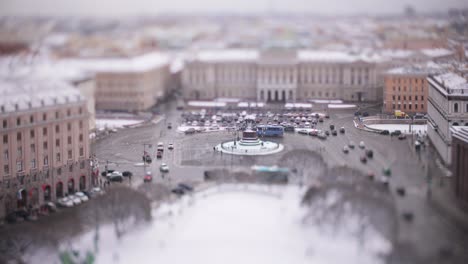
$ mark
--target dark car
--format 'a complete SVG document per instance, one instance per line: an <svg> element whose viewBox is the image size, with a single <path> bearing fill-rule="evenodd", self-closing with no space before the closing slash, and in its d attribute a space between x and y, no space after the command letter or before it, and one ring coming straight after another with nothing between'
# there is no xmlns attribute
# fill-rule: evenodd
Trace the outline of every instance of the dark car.
<svg viewBox="0 0 468 264"><path fill-rule="evenodd" d="M6 222L9 223L16 223L17 221L17 216L15 212L13 212L8 214L7 214L5 218Z"/></svg>
<svg viewBox="0 0 468 264"><path fill-rule="evenodd" d="M388 135L391 133L387 130L384 130L379 133L382 135Z"/></svg>
<svg viewBox="0 0 468 264"><path fill-rule="evenodd" d="M294 132L295 130L294 126L285 126L284 129L285 132Z"/></svg>
<svg viewBox="0 0 468 264"><path fill-rule="evenodd" d="M330 134L330 132L329 131L325 131L326 136L329 136Z"/></svg>
<svg viewBox="0 0 468 264"><path fill-rule="evenodd" d="M332 124L328 127L330 127L330 130L334 130L335 128L336 127Z"/></svg>
<svg viewBox="0 0 468 264"><path fill-rule="evenodd" d="M398 137L399 140L403 140L406 139L406 135L404 134L400 134Z"/></svg>
<svg viewBox="0 0 468 264"><path fill-rule="evenodd" d="M313 136L318 136L318 131L316 130L312 130L308 132L308 135Z"/></svg>
<svg viewBox="0 0 468 264"><path fill-rule="evenodd" d="M185 194L185 190L184 189L180 187L177 187L173 189L172 188L171 192L178 195L182 195Z"/></svg>
<svg viewBox="0 0 468 264"><path fill-rule="evenodd" d="M133 173L129 171L125 171L121 174L125 177L129 177L133 176Z"/></svg>
<svg viewBox="0 0 468 264"><path fill-rule="evenodd" d="M194 190L193 187L187 184L181 183L179 183L178 186L179 187L185 190L186 191L192 192Z"/></svg>
<svg viewBox="0 0 468 264"><path fill-rule="evenodd" d="M151 156L148 154L147 154L142 157L143 161L147 163L151 163L152 161Z"/></svg>
<svg viewBox="0 0 468 264"><path fill-rule="evenodd" d="M361 114L362 113L358 111L353 114L356 116L360 116Z"/></svg>
<svg viewBox="0 0 468 264"><path fill-rule="evenodd" d="M369 113L367 112L363 112L362 115L364 117L368 117L369 115Z"/></svg>
<svg viewBox="0 0 468 264"><path fill-rule="evenodd" d="M185 133L186 134L193 134L197 131L193 128L190 128L186 130Z"/></svg>
<svg viewBox="0 0 468 264"><path fill-rule="evenodd" d="M121 182L119 183L123 182L124 178L122 175L108 175L107 178L110 182Z"/></svg>
<svg viewBox="0 0 468 264"><path fill-rule="evenodd" d="M167 127L168 129L172 129L172 124L170 123L168 123Z"/></svg>
<svg viewBox="0 0 468 264"><path fill-rule="evenodd" d="M360 160L362 163L366 163L367 161L367 157L364 155L363 154L360 158Z"/></svg>
<svg viewBox="0 0 468 264"><path fill-rule="evenodd" d="M345 132L345 128L343 127L340 128L340 133L344 134Z"/></svg>
<svg viewBox="0 0 468 264"><path fill-rule="evenodd" d="M105 177L108 175L106 174L112 173L116 170L107 170L106 172L106 170L102 172L101 175L101 176Z"/></svg>
<svg viewBox="0 0 468 264"><path fill-rule="evenodd" d="M397 136L401 135L401 131L400 130L396 130L392 132L391 133L392 136Z"/></svg>
<svg viewBox="0 0 468 264"><path fill-rule="evenodd" d="M331 132L333 136L337 136L337 131L336 130L332 130L332 132Z"/></svg>
<svg viewBox="0 0 468 264"><path fill-rule="evenodd" d="M161 159L163 154L162 153L164 152L161 151L157 151L156 157L158 158L156 159Z"/></svg>
<svg viewBox="0 0 468 264"><path fill-rule="evenodd" d="M369 149L367 149L366 152L366 156L369 158L373 158L373 151Z"/></svg>

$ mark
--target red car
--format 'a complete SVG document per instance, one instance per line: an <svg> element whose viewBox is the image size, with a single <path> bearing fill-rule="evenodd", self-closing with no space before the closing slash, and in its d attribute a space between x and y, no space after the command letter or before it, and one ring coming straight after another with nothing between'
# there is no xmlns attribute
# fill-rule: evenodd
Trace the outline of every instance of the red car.
<svg viewBox="0 0 468 264"><path fill-rule="evenodd" d="M144 177L144 181L145 183L148 182L152 182L152 174L149 170L148 173L147 171Z"/></svg>

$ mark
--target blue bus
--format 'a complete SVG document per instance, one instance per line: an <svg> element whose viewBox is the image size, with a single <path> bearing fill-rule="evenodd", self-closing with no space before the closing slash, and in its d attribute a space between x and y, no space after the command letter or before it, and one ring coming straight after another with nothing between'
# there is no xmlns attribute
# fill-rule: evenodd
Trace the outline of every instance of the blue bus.
<svg viewBox="0 0 468 264"><path fill-rule="evenodd" d="M284 128L283 126L275 125L258 125L257 128L257 135L260 136L275 136L282 137L284 133Z"/></svg>

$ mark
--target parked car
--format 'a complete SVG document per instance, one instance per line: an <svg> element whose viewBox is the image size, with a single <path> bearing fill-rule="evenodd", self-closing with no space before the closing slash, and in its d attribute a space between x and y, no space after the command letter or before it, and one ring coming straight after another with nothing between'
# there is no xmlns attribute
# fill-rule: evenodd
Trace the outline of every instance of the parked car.
<svg viewBox="0 0 468 264"><path fill-rule="evenodd" d="M343 127L340 128L340 133L344 134L345 132L345 128Z"/></svg>
<svg viewBox="0 0 468 264"><path fill-rule="evenodd" d="M152 158L151 157L149 154L147 154L143 156L143 161L146 163L151 163L152 162Z"/></svg>
<svg viewBox="0 0 468 264"><path fill-rule="evenodd" d="M71 199L74 205L80 205L82 202L80 198L74 195L69 195L68 197Z"/></svg>
<svg viewBox="0 0 468 264"><path fill-rule="evenodd" d="M365 143L362 141L360 141L359 146L362 150L363 149L365 148Z"/></svg>
<svg viewBox="0 0 468 264"><path fill-rule="evenodd" d="M398 136L402 133L401 132L400 130L396 130L390 133L392 134L390 135L394 136Z"/></svg>
<svg viewBox="0 0 468 264"><path fill-rule="evenodd" d="M368 117L369 115L369 113L367 112L363 112L362 115L364 117Z"/></svg>
<svg viewBox="0 0 468 264"><path fill-rule="evenodd" d="M183 133L188 134L193 134L197 131L193 128L190 128L188 129Z"/></svg>
<svg viewBox="0 0 468 264"><path fill-rule="evenodd" d="M177 188L174 188L170 191L173 193L178 195L182 195L185 194L185 190L184 189L180 187L175 187Z"/></svg>
<svg viewBox="0 0 468 264"><path fill-rule="evenodd" d="M369 149L367 149L366 152L366 156L369 158L373 158L373 151Z"/></svg>
<svg viewBox="0 0 468 264"><path fill-rule="evenodd" d="M307 135L309 134L307 130L303 129L304 130L298 130L298 134Z"/></svg>
<svg viewBox="0 0 468 264"><path fill-rule="evenodd" d="M87 196L82 192L76 192L74 195L74 196L79 198L81 201L82 202L87 202L89 200L88 196Z"/></svg>
<svg viewBox="0 0 468 264"><path fill-rule="evenodd" d="M324 122L324 119L323 118L319 118L319 120L318 121L322 123Z"/></svg>
<svg viewBox="0 0 468 264"><path fill-rule="evenodd" d="M318 134L319 134L317 130L312 130L308 132L308 135L313 136L318 136Z"/></svg>
<svg viewBox="0 0 468 264"><path fill-rule="evenodd" d="M51 213L58 211L57 210L57 209L56 205L52 202L47 202L45 205L45 206L50 214Z"/></svg>
<svg viewBox="0 0 468 264"><path fill-rule="evenodd" d="M391 133L387 130L383 130L379 133L382 135L388 135Z"/></svg>
<svg viewBox="0 0 468 264"><path fill-rule="evenodd" d="M62 197L64 198L59 198L57 201L58 206L60 207L69 208L74 206L74 204L72 200L68 197Z"/></svg>
<svg viewBox="0 0 468 264"><path fill-rule="evenodd" d="M152 175L151 171L147 171L145 174L144 178L144 182L146 183L148 182L152 182Z"/></svg>
<svg viewBox="0 0 468 264"><path fill-rule="evenodd" d="M400 134L398 137L399 140L403 140L406 139L406 135L404 134Z"/></svg>
<svg viewBox="0 0 468 264"><path fill-rule="evenodd" d="M179 183L178 186L179 187L185 190L186 191L192 192L194 189L193 187L187 184L181 183Z"/></svg>
<svg viewBox="0 0 468 264"><path fill-rule="evenodd" d="M362 113L358 111L353 114L356 116L360 116L361 114Z"/></svg>
<svg viewBox="0 0 468 264"><path fill-rule="evenodd" d="M174 146L171 142L169 145L168 143L168 148L169 150L173 150L174 148Z"/></svg>
<svg viewBox="0 0 468 264"><path fill-rule="evenodd" d="M99 187L96 187L92 188L90 192L89 191L90 197L94 197L99 196L104 194L104 191Z"/></svg>
<svg viewBox="0 0 468 264"><path fill-rule="evenodd" d="M317 136L318 138L323 140L327 138L326 134L323 132L321 132L317 134Z"/></svg>
<svg viewBox="0 0 468 264"><path fill-rule="evenodd" d="M346 154L349 153L349 147L348 146L344 146L343 148L343 152Z"/></svg>
<svg viewBox="0 0 468 264"><path fill-rule="evenodd" d="M349 141L348 145L350 149L354 149L355 145L356 144L352 141Z"/></svg>
<svg viewBox="0 0 468 264"><path fill-rule="evenodd" d="M169 166L167 164L163 163L160 165L160 171L165 173L169 172Z"/></svg>

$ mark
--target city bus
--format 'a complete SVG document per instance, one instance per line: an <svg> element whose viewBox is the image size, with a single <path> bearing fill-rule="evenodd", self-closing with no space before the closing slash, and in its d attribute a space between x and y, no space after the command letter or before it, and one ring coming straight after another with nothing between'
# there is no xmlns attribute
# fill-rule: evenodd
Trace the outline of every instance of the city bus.
<svg viewBox="0 0 468 264"><path fill-rule="evenodd" d="M260 136L273 136L282 137L284 133L284 128L283 126L275 125L261 125L257 126L257 135Z"/></svg>

